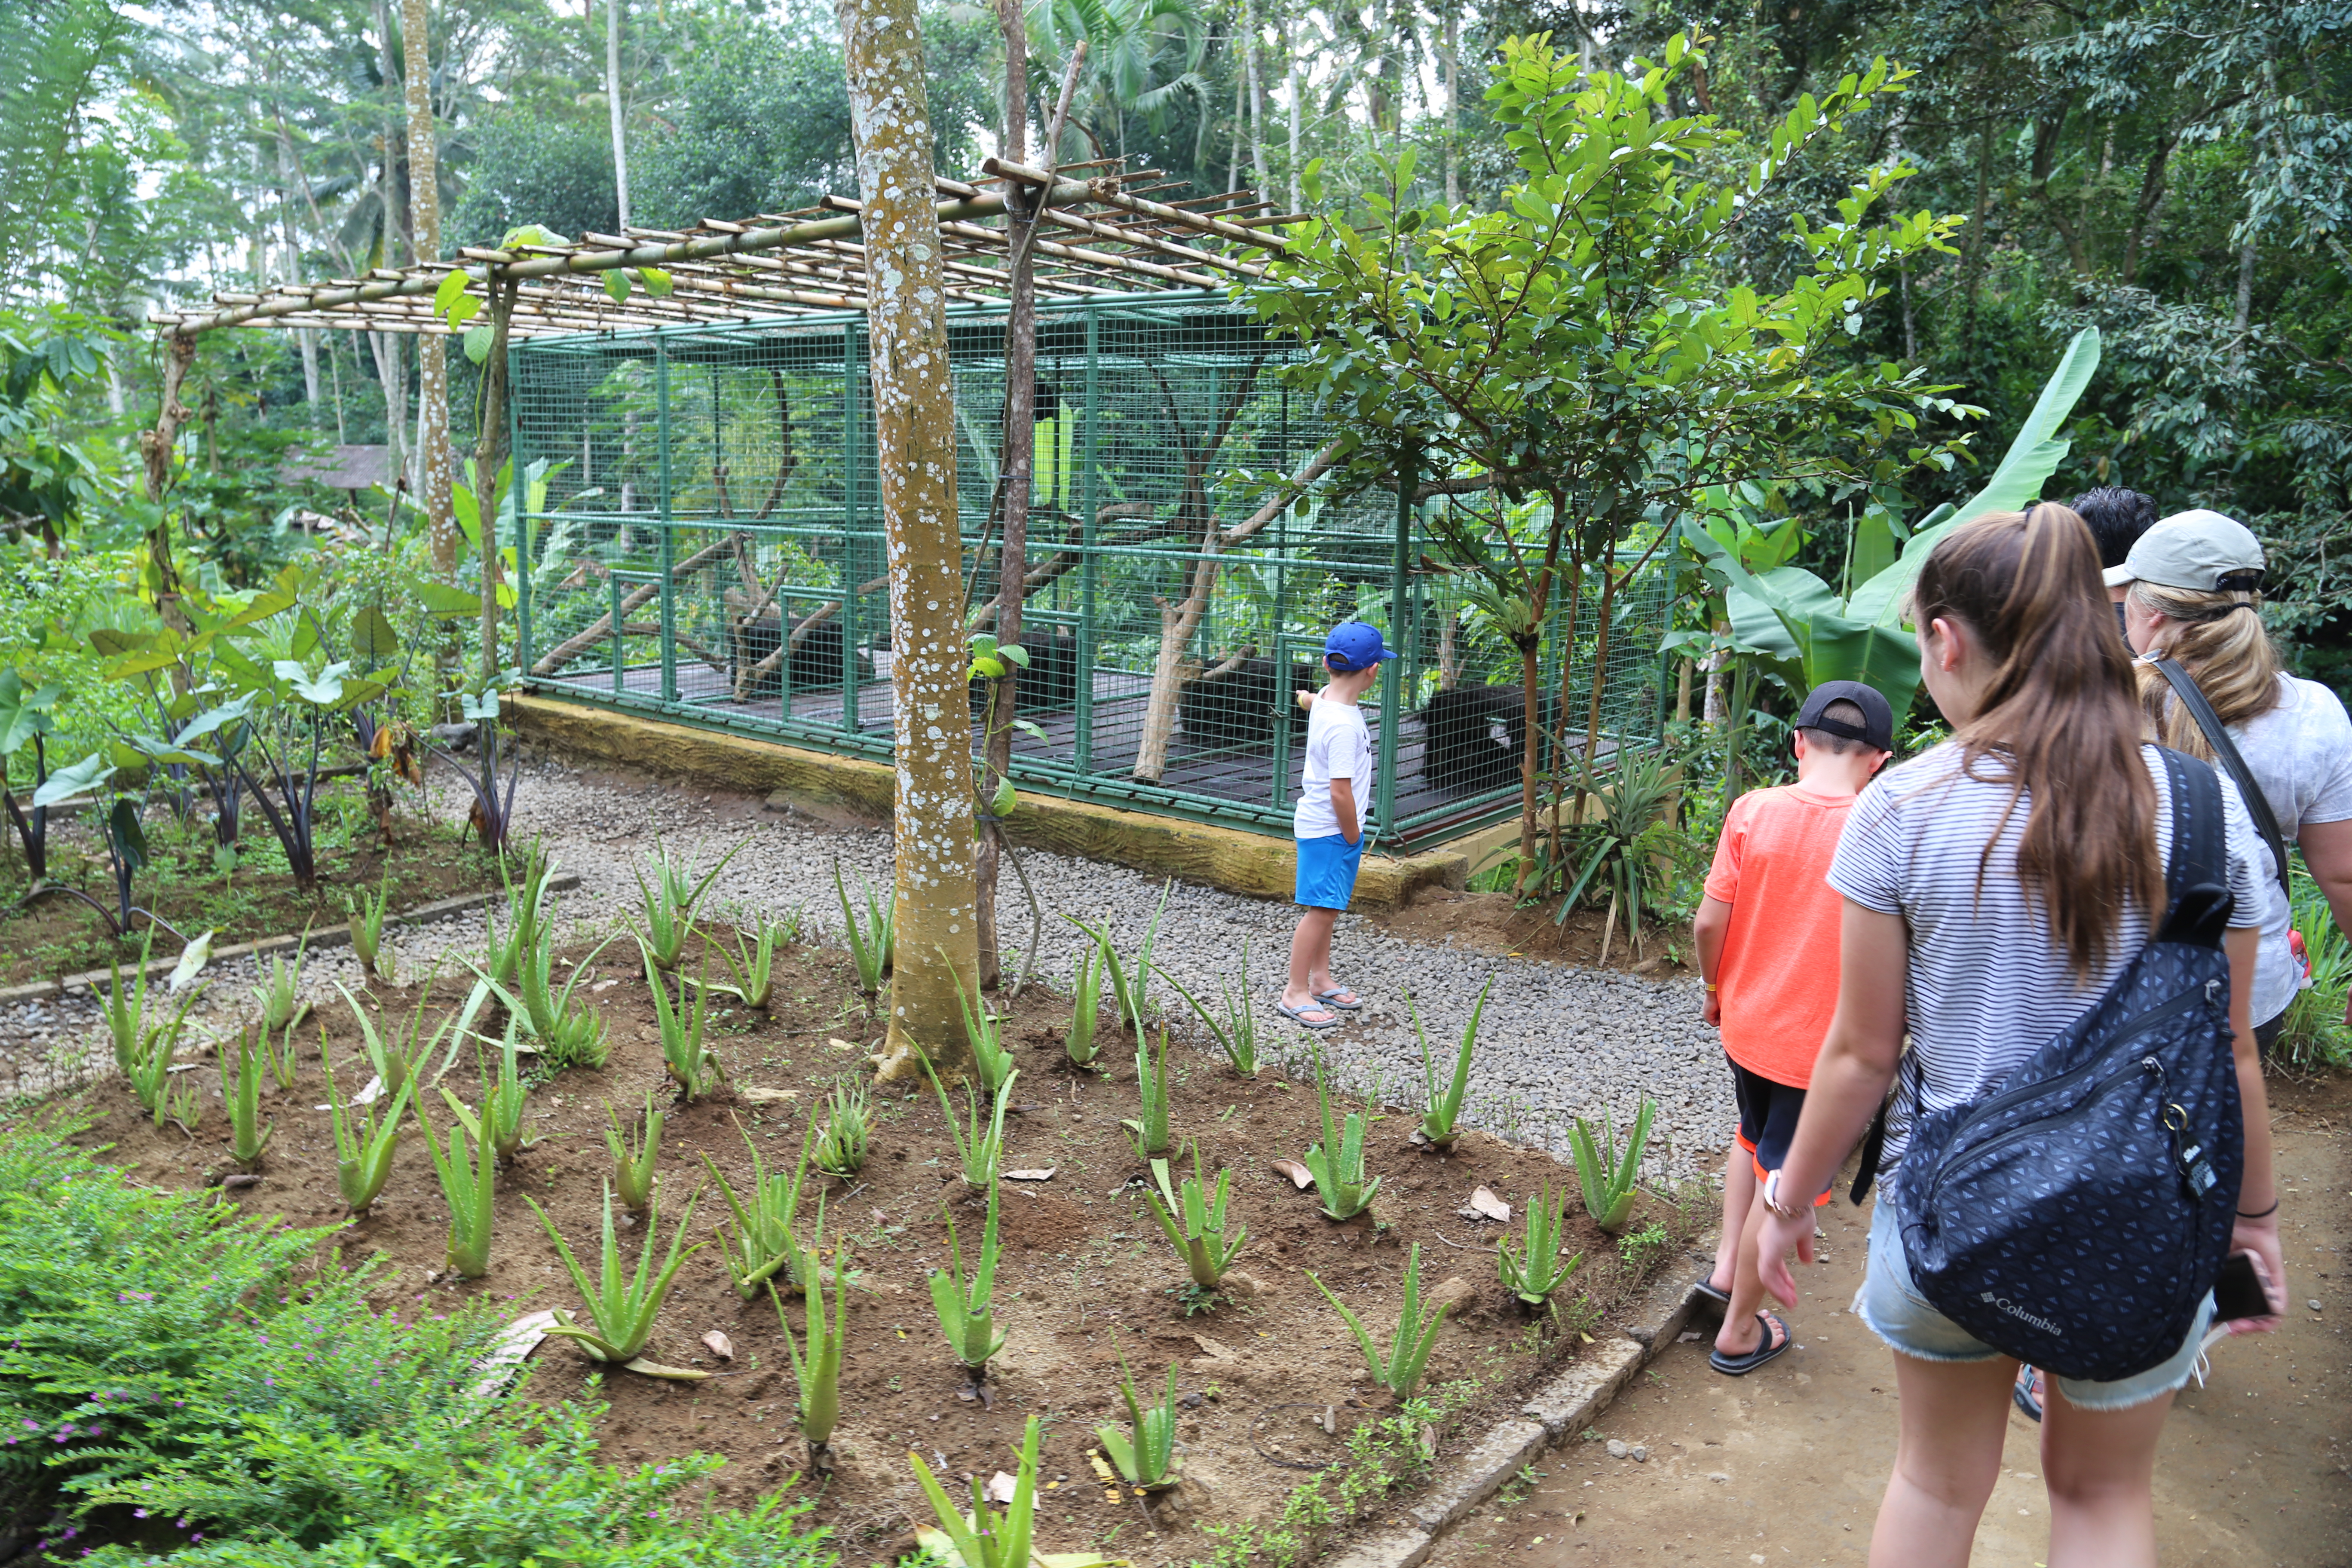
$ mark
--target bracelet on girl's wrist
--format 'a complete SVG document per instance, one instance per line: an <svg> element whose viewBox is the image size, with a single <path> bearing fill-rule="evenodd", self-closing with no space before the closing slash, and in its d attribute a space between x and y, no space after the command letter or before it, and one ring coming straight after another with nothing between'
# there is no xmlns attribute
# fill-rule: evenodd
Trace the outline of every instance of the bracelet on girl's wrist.
<svg viewBox="0 0 2352 1568"><path fill-rule="evenodd" d="M2242 1219L2251 1219L2257 1220L2270 1217L2277 1214L2280 1206L2279 1199L2274 1198L2273 1205L2267 1209L2255 1213L2241 1210L2236 1211L2236 1217Z"/></svg>
<svg viewBox="0 0 2352 1568"><path fill-rule="evenodd" d="M1781 1173L1777 1169L1767 1173L1762 1192L1762 1201L1769 1212L1784 1220L1794 1220L1801 1217L1801 1211L1783 1206L1779 1198Z"/></svg>

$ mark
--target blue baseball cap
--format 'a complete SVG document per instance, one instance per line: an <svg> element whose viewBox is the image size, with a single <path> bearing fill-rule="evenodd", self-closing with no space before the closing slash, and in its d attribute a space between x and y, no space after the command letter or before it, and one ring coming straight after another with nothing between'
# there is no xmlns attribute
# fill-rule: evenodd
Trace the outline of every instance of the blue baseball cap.
<svg viewBox="0 0 2352 1568"><path fill-rule="evenodd" d="M1399 658L1398 653L1385 647L1382 634L1378 627L1360 621L1350 621L1336 626L1326 638L1325 656L1326 667L1337 671L1352 672L1366 669L1381 661Z"/></svg>

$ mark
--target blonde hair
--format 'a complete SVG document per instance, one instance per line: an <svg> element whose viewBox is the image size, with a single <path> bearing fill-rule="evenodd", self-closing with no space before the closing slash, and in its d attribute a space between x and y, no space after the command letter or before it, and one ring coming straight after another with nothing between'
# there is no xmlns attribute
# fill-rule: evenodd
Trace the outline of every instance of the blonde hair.
<svg viewBox="0 0 2352 1568"><path fill-rule="evenodd" d="M2281 661L2259 615L2260 593L2242 591L2204 592L2135 581L2128 594L2144 610L2162 614L2170 619L2148 651L2173 658L2193 678L2224 726L2239 724L2269 710L2278 704ZM2142 662L2137 669L2140 700L2162 743L2210 761L2212 752L2190 713L2175 698L2169 684L2150 662Z"/></svg>

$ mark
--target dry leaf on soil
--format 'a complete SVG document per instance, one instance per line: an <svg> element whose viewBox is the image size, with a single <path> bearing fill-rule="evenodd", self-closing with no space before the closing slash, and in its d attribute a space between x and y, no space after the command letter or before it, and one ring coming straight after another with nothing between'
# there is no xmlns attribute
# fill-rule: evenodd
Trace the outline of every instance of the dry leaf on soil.
<svg viewBox="0 0 2352 1568"><path fill-rule="evenodd" d="M1052 1178L1058 1167L1047 1167L1033 1169L1009 1170L1003 1173L1003 1179L1013 1181L1044 1181Z"/></svg>
<svg viewBox="0 0 2352 1568"><path fill-rule="evenodd" d="M1500 1198L1483 1184L1475 1189L1470 1200L1470 1208L1479 1215L1505 1224L1510 1223L1512 1215L1512 1205Z"/></svg>
<svg viewBox="0 0 2352 1568"><path fill-rule="evenodd" d="M722 1331L711 1330L701 1336L701 1342L717 1355L723 1359L733 1360L735 1352L731 1341Z"/></svg>
<svg viewBox="0 0 2352 1568"><path fill-rule="evenodd" d="M1000 1469L991 1477L986 1489L988 1501L1001 1506L1012 1504L1018 1483L1016 1476Z"/></svg>
<svg viewBox="0 0 2352 1568"><path fill-rule="evenodd" d="M1305 1190L1312 1184L1314 1179L1310 1171L1300 1162L1289 1159L1277 1159L1272 1163L1273 1168L1292 1181L1297 1189Z"/></svg>

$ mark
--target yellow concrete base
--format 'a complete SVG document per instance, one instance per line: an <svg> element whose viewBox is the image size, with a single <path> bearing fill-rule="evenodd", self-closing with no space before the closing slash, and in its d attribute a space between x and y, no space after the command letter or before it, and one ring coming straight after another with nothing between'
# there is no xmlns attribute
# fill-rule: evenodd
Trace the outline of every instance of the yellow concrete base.
<svg viewBox="0 0 2352 1568"><path fill-rule="evenodd" d="M590 706L522 696L508 709L524 739L552 749L751 794L778 795L806 807L845 810L887 821L894 807L895 773L887 764L793 746L782 742L718 732ZM1295 887L1295 852L1291 840L1024 791L1007 827L1017 844L1072 857L1108 862L1255 897L1288 900ZM1423 885L1463 886L1472 860L1454 845L1406 858L1369 853L1361 863L1352 908L1394 907Z"/></svg>

